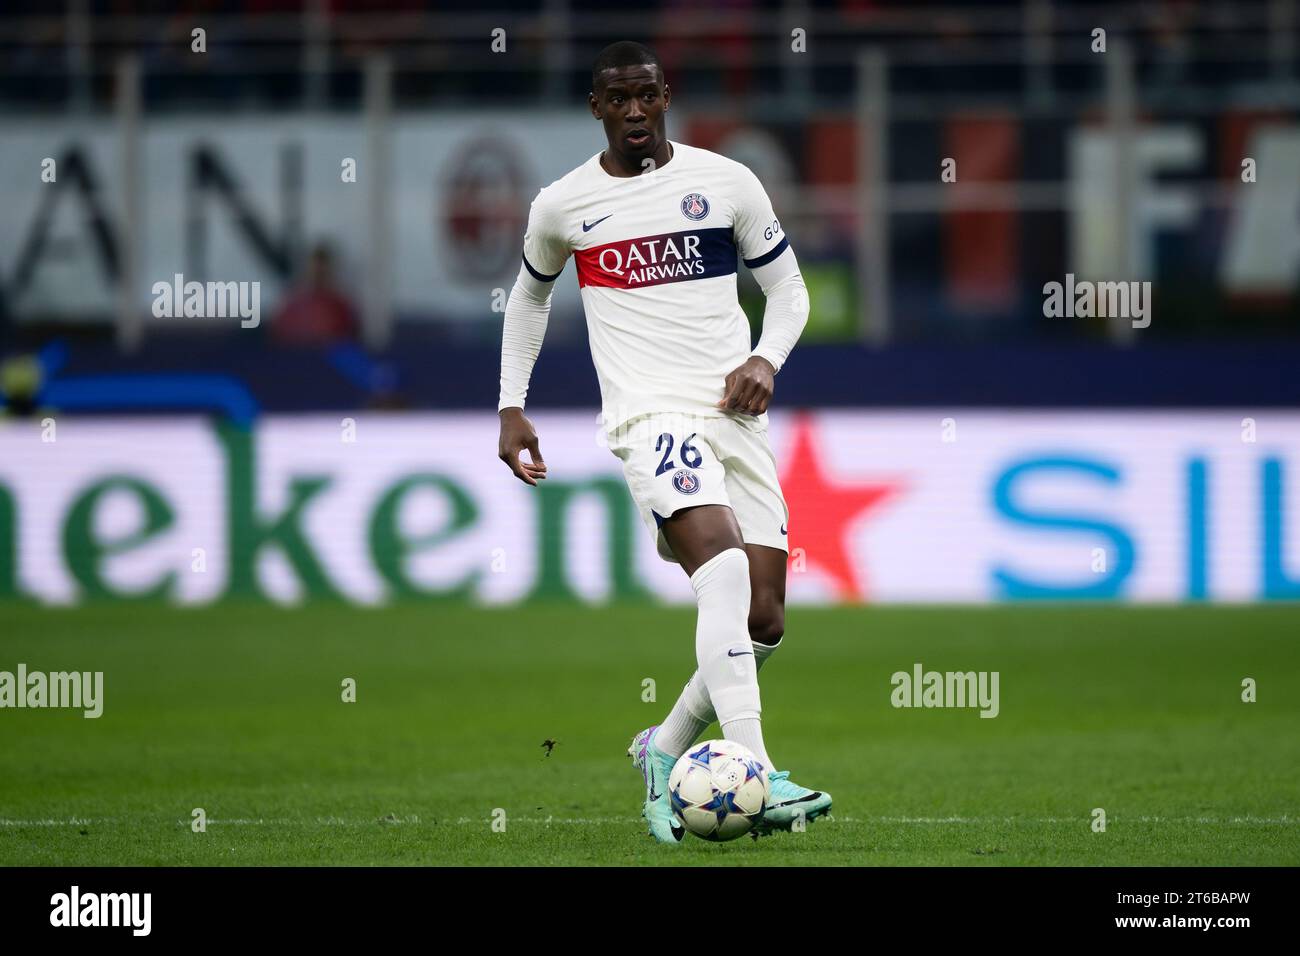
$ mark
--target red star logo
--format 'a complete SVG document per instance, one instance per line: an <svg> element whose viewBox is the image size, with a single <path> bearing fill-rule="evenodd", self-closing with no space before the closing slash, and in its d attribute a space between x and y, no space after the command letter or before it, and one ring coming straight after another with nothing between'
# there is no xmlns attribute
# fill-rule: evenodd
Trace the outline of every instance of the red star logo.
<svg viewBox="0 0 1300 956"><path fill-rule="evenodd" d="M817 451L819 443L811 417L801 416L795 422L792 447L784 459L784 470L779 480L792 516L789 540L792 559L796 548L802 548L807 564L815 566L833 581L842 599L863 599L867 596L862 571L851 559L847 547L847 534L861 517L901 491L901 482L861 481L842 482L831 480L823 470Z"/></svg>

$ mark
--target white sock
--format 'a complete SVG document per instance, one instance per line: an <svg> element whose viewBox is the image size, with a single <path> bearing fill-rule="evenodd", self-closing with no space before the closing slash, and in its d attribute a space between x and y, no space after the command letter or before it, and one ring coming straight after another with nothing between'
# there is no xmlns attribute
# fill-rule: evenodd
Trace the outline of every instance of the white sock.
<svg viewBox="0 0 1300 956"><path fill-rule="evenodd" d="M697 670L688 681L669 714L662 724L655 738L655 747L677 758L689 748L717 717ZM780 640L775 644L766 644L751 642L755 655L756 667L760 672L764 663L781 644Z"/></svg>
<svg viewBox="0 0 1300 956"><path fill-rule="evenodd" d="M722 723L723 736L728 740L736 742L748 748L762 763L765 769L770 772L775 769L765 749L760 720L756 718L743 718Z"/></svg>
<svg viewBox="0 0 1300 956"><path fill-rule="evenodd" d="M687 683L655 735L655 747L673 757L680 757L695 741L703 731L716 717L696 671Z"/></svg>
<svg viewBox="0 0 1300 956"><path fill-rule="evenodd" d="M690 579L697 595L698 611L696 641L698 674L727 739L733 739L749 748L770 768L771 764L762 741L760 716L761 704L757 675L756 653L748 632L750 597L749 563L745 552L737 547L723 551L699 567Z"/></svg>

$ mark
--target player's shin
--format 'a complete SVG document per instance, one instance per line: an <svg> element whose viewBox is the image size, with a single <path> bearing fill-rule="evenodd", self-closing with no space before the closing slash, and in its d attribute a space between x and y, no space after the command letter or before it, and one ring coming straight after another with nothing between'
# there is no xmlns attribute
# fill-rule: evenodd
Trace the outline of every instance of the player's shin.
<svg viewBox="0 0 1300 956"><path fill-rule="evenodd" d="M676 757L685 752L717 717L698 669L687 682L669 714L662 723L655 742L660 749ZM761 671L765 662L780 645L780 640L775 645L752 642L757 670Z"/></svg>
<svg viewBox="0 0 1300 956"><path fill-rule="evenodd" d="M726 737L746 746L770 769L772 764L763 744L760 719L761 707L754 647L749 637L747 624L750 602L750 580L747 554L739 548L729 548L702 564L690 578L697 597L698 613L696 639L697 662L704 686Z"/></svg>

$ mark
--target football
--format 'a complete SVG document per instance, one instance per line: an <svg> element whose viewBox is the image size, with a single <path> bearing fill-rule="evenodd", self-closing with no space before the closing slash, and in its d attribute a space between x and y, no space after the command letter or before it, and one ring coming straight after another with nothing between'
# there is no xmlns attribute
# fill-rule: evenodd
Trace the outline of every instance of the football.
<svg viewBox="0 0 1300 956"><path fill-rule="evenodd" d="M713 841L726 841L747 834L764 812L770 799L770 786L767 769L747 747L729 740L711 740L693 746L679 758L670 774L669 789L670 802L674 813L688 831L701 838Z"/></svg>

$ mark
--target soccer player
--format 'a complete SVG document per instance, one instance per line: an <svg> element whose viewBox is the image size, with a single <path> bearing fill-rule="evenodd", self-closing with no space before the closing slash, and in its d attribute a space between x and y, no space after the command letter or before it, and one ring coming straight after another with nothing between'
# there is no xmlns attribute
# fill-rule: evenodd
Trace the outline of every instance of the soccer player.
<svg viewBox="0 0 1300 956"><path fill-rule="evenodd" d="M520 271L506 305L502 347L499 456L523 482L535 486L548 473L534 428L522 412L528 383L543 340L552 289L570 255L574 256L611 451L621 460L630 491L663 559L681 564L697 596L696 669L664 722L637 733L628 751L645 784L644 814L654 839L674 845L684 836L666 795L670 769L715 718L725 737L749 748L768 770L773 798L755 831L790 830L799 817L809 821L831 810L831 795L801 787L773 767L762 734L758 670L782 642L789 517L766 433L773 382L806 323L810 303L798 265L764 189L748 167L710 151L669 140L664 127L672 98L656 54L639 43L624 41L607 46L594 61L589 109L604 126L607 148L538 193L530 208ZM762 335L751 351L749 324L735 294L738 252L767 296Z"/></svg>

